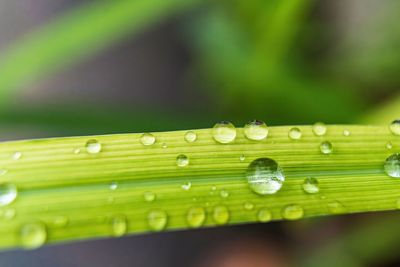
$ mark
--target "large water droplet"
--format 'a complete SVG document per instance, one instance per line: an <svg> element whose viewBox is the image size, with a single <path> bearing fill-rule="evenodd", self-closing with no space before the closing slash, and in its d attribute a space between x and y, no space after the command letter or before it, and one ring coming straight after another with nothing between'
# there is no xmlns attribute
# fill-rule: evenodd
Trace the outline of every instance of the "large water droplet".
<svg viewBox="0 0 400 267"><path fill-rule="evenodd" d="M212 130L212 135L215 140L220 143L225 144L230 143L234 141L236 137L236 130L235 126L231 123L227 121L223 121L214 125L213 129Z"/></svg>
<svg viewBox="0 0 400 267"><path fill-rule="evenodd" d="M193 131L188 131L187 133L186 131L184 138L186 142L191 143L195 142L197 139L197 134Z"/></svg>
<svg viewBox="0 0 400 267"><path fill-rule="evenodd" d="M258 120L254 120L249 122L244 126L244 133L245 135L248 139L258 141L266 138L268 134L268 128L266 124L262 121Z"/></svg>
<svg viewBox="0 0 400 267"><path fill-rule="evenodd" d="M25 248L32 249L37 248L41 246L45 243L47 236L47 231L45 225L42 223L36 222L38 223L29 223L22 226L20 230L20 239L21 245L25 247Z"/></svg>
<svg viewBox="0 0 400 267"><path fill-rule="evenodd" d="M177 156L176 161L177 166L182 167L184 167L188 165L189 163L189 159L186 155L182 154L181 154Z"/></svg>
<svg viewBox="0 0 400 267"><path fill-rule="evenodd" d="M100 152L102 147L101 143L100 143L95 139L91 139L86 142L86 148L87 152L91 154L95 154Z"/></svg>
<svg viewBox="0 0 400 267"><path fill-rule="evenodd" d="M400 153L395 153L387 158L384 164L384 169L388 176L395 178L400 178Z"/></svg>
<svg viewBox="0 0 400 267"><path fill-rule="evenodd" d="M321 153L325 154L328 155L326 154L331 154L333 151L333 147L332 143L328 141L325 141L320 144L320 149Z"/></svg>
<svg viewBox="0 0 400 267"><path fill-rule="evenodd" d="M301 128L295 127L290 129L288 134L289 138L293 140L297 140L301 139L302 135L302 133L300 129Z"/></svg>
<svg viewBox="0 0 400 267"><path fill-rule="evenodd" d="M14 153L12 157L14 161L15 160L19 160L21 158L22 154L22 153L17 151L17 152Z"/></svg>
<svg viewBox="0 0 400 267"><path fill-rule="evenodd" d="M310 177L305 179L302 185L303 191L310 194L314 194L319 192L319 187L318 180L316 178Z"/></svg>
<svg viewBox="0 0 400 267"><path fill-rule="evenodd" d="M216 206L215 205L213 212L213 219L215 223L219 225L223 225L227 223L229 219L229 211L226 206L220 205Z"/></svg>
<svg viewBox="0 0 400 267"><path fill-rule="evenodd" d="M146 191L146 193L145 191L143 195L145 200L145 201L149 202L153 202L155 200L156 196L154 193L150 191Z"/></svg>
<svg viewBox="0 0 400 267"><path fill-rule="evenodd" d="M203 225L204 222L206 217L206 213L204 208L202 207L193 207L189 209L187 215L187 222L191 228L197 228Z"/></svg>
<svg viewBox="0 0 400 267"><path fill-rule="evenodd" d="M327 128L325 124L321 122L318 122L313 125L312 129L315 135L320 136L322 136L326 134Z"/></svg>
<svg viewBox="0 0 400 267"><path fill-rule="evenodd" d="M159 210L153 210L148 213L148 217L147 218L150 229L154 231L160 231L164 230L167 224L168 218L167 214L165 211Z"/></svg>
<svg viewBox="0 0 400 267"><path fill-rule="evenodd" d="M258 221L261 222L268 222L272 219L272 215L270 211L266 208L262 208L258 211L257 215Z"/></svg>
<svg viewBox="0 0 400 267"><path fill-rule="evenodd" d="M285 177L282 171L277 162L271 159L267 158L260 158L251 162L247 168L246 175L250 188L255 192L262 195L273 194L280 190L285 179Z"/></svg>
<svg viewBox="0 0 400 267"><path fill-rule="evenodd" d="M394 120L390 125L389 127L392 133L396 135L400 135L400 119L396 120Z"/></svg>
<svg viewBox="0 0 400 267"><path fill-rule="evenodd" d="M127 230L127 220L125 216L123 215L114 215L111 219L110 223L111 225L111 229L112 235L117 237L121 236L125 234Z"/></svg>
<svg viewBox="0 0 400 267"><path fill-rule="evenodd" d="M17 196L18 192L16 187L14 184L4 183L2 184L0 184L0 206L4 206L9 204L15 200Z"/></svg>
<svg viewBox="0 0 400 267"><path fill-rule="evenodd" d="M304 212L303 208L299 205L295 204L291 204L286 206L282 209L282 216L284 219L291 220L296 220L301 218L304 216Z"/></svg>
<svg viewBox="0 0 400 267"><path fill-rule="evenodd" d="M140 142L144 145L147 146L153 145L155 143L156 139L154 135L150 133L143 133L140 138Z"/></svg>

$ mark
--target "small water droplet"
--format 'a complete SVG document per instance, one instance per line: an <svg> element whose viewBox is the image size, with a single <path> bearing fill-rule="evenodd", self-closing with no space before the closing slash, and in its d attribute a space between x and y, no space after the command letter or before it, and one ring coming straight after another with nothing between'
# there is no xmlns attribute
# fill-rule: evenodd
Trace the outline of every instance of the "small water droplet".
<svg viewBox="0 0 400 267"><path fill-rule="evenodd" d="M110 187L109 185L110 190L116 190L118 187L118 183L116 181L112 181L110 184Z"/></svg>
<svg viewBox="0 0 400 267"><path fill-rule="evenodd" d="M319 184L317 179L312 177L310 177L305 179L302 185L303 191L310 194L314 194L319 192Z"/></svg>
<svg viewBox="0 0 400 267"><path fill-rule="evenodd" d="M328 141L325 141L320 144L320 150L322 154L331 154L333 151L333 147L332 143Z"/></svg>
<svg viewBox="0 0 400 267"><path fill-rule="evenodd" d="M159 210L154 210L149 212L147 218L148 222L148 226L149 226L151 230L156 231L160 231L164 230L167 224L168 218L167 214L165 211Z"/></svg>
<svg viewBox="0 0 400 267"><path fill-rule="evenodd" d="M215 140L216 141L220 143L225 144L230 143L234 141L236 137L236 130L235 126L231 123L227 121L221 121L223 122L216 123L213 128L212 131L212 135Z"/></svg>
<svg viewBox="0 0 400 267"><path fill-rule="evenodd" d="M246 158L245 155L241 154L239 158L239 159L241 162L245 161Z"/></svg>
<svg viewBox="0 0 400 267"><path fill-rule="evenodd" d="M150 191L146 191L145 193L144 191L144 197L145 201L149 202L153 202L155 200L156 196L154 193Z"/></svg>
<svg viewBox="0 0 400 267"><path fill-rule="evenodd" d="M65 227L68 223L68 218L65 216L58 216L54 218L53 221L54 226L59 227Z"/></svg>
<svg viewBox="0 0 400 267"><path fill-rule="evenodd" d="M303 208L299 205L295 204L291 204L286 206L282 209L282 216L284 219L291 220L296 220L301 218L304 216L304 212Z"/></svg>
<svg viewBox="0 0 400 267"><path fill-rule="evenodd" d="M302 135L302 134L301 130L297 127L296 127L289 129L289 135L288 133L289 138L293 140L297 140L301 139Z"/></svg>
<svg viewBox="0 0 400 267"><path fill-rule="evenodd" d="M268 128L266 124L262 121L258 120L253 120L249 122L244 126L244 133L245 135L248 139L257 141L265 139L268 135Z"/></svg>
<svg viewBox="0 0 400 267"><path fill-rule="evenodd" d="M393 154L387 158L384 164L384 169L387 175L394 178L400 178L400 153L396 153L394 154Z"/></svg>
<svg viewBox="0 0 400 267"><path fill-rule="evenodd" d="M245 202L243 205L244 209L247 210L252 210L254 208L254 204L250 202Z"/></svg>
<svg viewBox="0 0 400 267"><path fill-rule="evenodd" d="M347 137L347 136L351 136L349 135L351 134L349 130L345 129L344 131L343 129L343 135Z"/></svg>
<svg viewBox="0 0 400 267"><path fill-rule="evenodd" d="M187 191L188 189L189 191L192 185L191 182L187 182L181 185L181 187L182 189Z"/></svg>
<svg viewBox="0 0 400 267"><path fill-rule="evenodd" d="M113 215L110 221L112 235L116 237L119 237L125 234L127 230L127 221L126 216L122 215Z"/></svg>
<svg viewBox="0 0 400 267"><path fill-rule="evenodd" d="M8 171L4 169L0 169L0 176L5 175L7 172Z"/></svg>
<svg viewBox="0 0 400 267"><path fill-rule="evenodd" d="M4 206L9 204L15 200L17 196L18 192L16 187L14 184L4 183L2 184L0 184L0 206Z"/></svg>
<svg viewBox="0 0 400 267"><path fill-rule="evenodd" d="M6 220L11 220L16 216L16 212L15 209L9 208L11 209L7 209L5 210L3 215Z"/></svg>
<svg viewBox="0 0 400 267"><path fill-rule="evenodd" d="M45 225L42 223L37 222L35 223L31 223L25 224L21 227L20 232L20 239L21 245L28 249L32 249L37 248L43 245L46 241L47 235L47 231Z"/></svg>
<svg viewBox="0 0 400 267"><path fill-rule="evenodd" d="M329 211L334 214L338 214L345 213L346 210L344 206L338 201L332 201L334 202L329 202L327 205Z"/></svg>
<svg viewBox="0 0 400 267"><path fill-rule="evenodd" d="M140 138L140 142L144 145L147 146L153 145L155 143L156 139L154 135L150 133L143 133Z"/></svg>
<svg viewBox="0 0 400 267"><path fill-rule="evenodd" d="M229 211L226 206L220 205L216 206L215 205L213 212L213 218L214 222L218 225L223 225L227 223L229 219Z"/></svg>
<svg viewBox="0 0 400 267"><path fill-rule="evenodd" d="M400 119L396 120L394 120L390 125L389 127L391 132L395 135L400 135Z"/></svg>
<svg viewBox="0 0 400 267"><path fill-rule="evenodd" d="M259 222L263 222L263 223L271 221L272 217L272 215L270 211L266 208L262 208L258 211L257 215L257 219L258 217Z"/></svg>
<svg viewBox="0 0 400 267"><path fill-rule="evenodd" d="M195 142L197 139L197 134L193 131L188 131L187 133L186 131L184 138L186 142L191 143Z"/></svg>
<svg viewBox="0 0 400 267"><path fill-rule="evenodd" d="M226 198L229 197L229 192L227 190L223 189L220 191L220 195L222 198Z"/></svg>
<svg viewBox="0 0 400 267"><path fill-rule="evenodd" d="M197 228L203 225L204 222L206 217L206 213L204 208L202 207L193 207L189 209L187 215L187 222L191 228Z"/></svg>
<svg viewBox="0 0 400 267"><path fill-rule="evenodd" d="M212 191L216 191L217 187L216 186L212 186L211 189Z"/></svg>
<svg viewBox="0 0 400 267"><path fill-rule="evenodd" d="M16 152L12 155L12 159L15 160L19 160L21 158L22 154L21 152Z"/></svg>
<svg viewBox="0 0 400 267"><path fill-rule="evenodd" d="M189 163L189 159L186 155L182 154L181 154L177 156L176 161L176 165L179 167L184 167L188 165Z"/></svg>
<svg viewBox="0 0 400 267"><path fill-rule="evenodd" d="M321 122L318 122L313 125L312 129L315 135L320 136L322 136L326 134L327 128L325 124Z"/></svg>
<svg viewBox="0 0 400 267"><path fill-rule="evenodd" d="M285 179L285 177L282 171L277 162L271 159L267 158L260 158L251 162L247 168L246 175L250 188L256 193L263 195L269 194L273 194L280 190Z"/></svg>
<svg viewBox="0 0 400 267"><path fill-rule="evenodd" d="M79 148L77 148L73 150L74 155L75 154L79 154L81 151L81 149Z"/></svg>
<svg viewBox="0 0 400 267"><path fill-rule="evenodd" d="M91 139L86 142L86 149L88 153L93 154L99 153L101 151L102 147L101 143L100 143L95 139Z"/></svg>
<svg viewBox="0 0 400 267"><path fill-rule="evenodd" d="M389 141L388 143L387 141L386 148L389 150L393 148L393 146L392 142Z"/></svg>
<svg viewBox="0 0 400 267"><path fill-rule="evenodd" d="M162 143L161 147L164 149L168 147L166 143Z"/></svg>

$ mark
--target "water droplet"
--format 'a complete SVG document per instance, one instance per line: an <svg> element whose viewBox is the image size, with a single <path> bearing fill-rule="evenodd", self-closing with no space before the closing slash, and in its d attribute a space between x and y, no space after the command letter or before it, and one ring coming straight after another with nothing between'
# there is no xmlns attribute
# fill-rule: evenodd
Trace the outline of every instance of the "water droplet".
<svg viewBox="0 0 400 267"><path fill-rule="evenodd" d="M189 209L187 215L187 222L191 228L197 228L203 225L204 222L206 217L206 213L204 208L202 207L193 207Z"/></svg>
<svg viewBox="0 0 400 267"><path fill-rule="evenodd" d="M186 131L184 138L186 142L191 143L195 142L197 138L197 134L193 131L188 131L187 133Z"/></svg>
<svg viewBox="0 0 400 267"><path fill-rule="evenodd" d="M212 191L216 191L217 187L216 186L212 186L211 189Z"/></svg>
<svg viewBox="0 0 400 267"><path fill-rule="evenodd" d="M214 222L218 225L223 225L227 223L229 219L229 211L226 206L218 205L220 206L215 206L213 212L213 218Z"/></svg>
<svg viewBox="0 0 400 267"><path fill-rule="evenodd" d="M15 200L18 194L16 186L12 184L6 183L2 183L4 184L0 184L0 206L4 206L9 204Z"/></svg>
<svg viewBox="0 0 400 267"><path fill-rule="evenodd" d="M101 151L102 147L101 143L100 143L95 139L91 139L86 142L86 149L88 153L93 154L99 153Z"/></svg>
<svg viewBox="0 0 400 267"><path fill-rule="evenodd" d="M148 222L148 226L149 226L151 230L156 231L160 231L164 230L167 224L168 218L167 214L165 211L159 210L154 210L149 212L147 218Z"/></svg>
<svg viewBox="0 0 400 267"><path fill-rule="evenodd" d="M268 134L268 128L266 124L262 121L256 120L255 120L248 122L244 127L244 133L245 135L248 139L257 141L262 140L266 138Z"/></svg>
<svg viewBox="0 0 400 267"><path fill-rule="evenodd" d="M188 165L189 163L189 159L186 155L182 154L181 154L177 156L176 161L177 166L182 167L184 167Z"/></svg>
<svg viewBox="0 0 400 267"><path fill-rule="evenodd" d="M387 141L386 148L389 150L393 148L393 146L392 142L389 141L388 143Z"/></svg>
<svg viewBox="0 0 400 267"><path fill-rule="evenodd" d="M3 169L0 169L0 176L1 176L7 173L7 170Z"/></svg>
<svg viewBox="0 0 400 267"><path fill-rule="evenodd" d="M229 197L229 192L227 190L223 189L220 191L220 195L222 198L226 198Z"/></svg>
<svg viewBox="0 0 400 267"><path fill-rule="evenodd" d="M155 143L156 139L154 135L150 133L143 133L140 138L140 142L144 145L147 146L153 145Z"/></svg>
<svg viewBox="0 0 400 267"><path fill-rule="evenodd" d="M11 220L16 216L16 212L15 209L7 209L5 210L3 215L6 220Z"/></svg>
<svg viewBox="0 0 400 267"><path fill-rule="evenodd" d="M320 136L322 136L326 134L327 128L325 124L321 122L318 122L313 125L312 129L315 135Z"/></svg>
<svg viewBox="0 0 400 267"><path fill-rule="evenodd" d="M153 202L155 200L156 196L153 192L149 191L147 191L144 193L144 197L145 201L149 202Z"/></svg>
<svg viewBox="0 0 400 267"><path fill-rule="evenodd" d="M272 217L272 215L270 211L266 208L262 208L258 211L257 215L257 219L258 217L259 222L267 222L271 221Z"/></svg>
<svg viewBox="0 0 400 267"><path fill-rule="evenodd" d="M394 135L400 135L400 119L396 120L394 120L390 125L389 127L391 131Z"/></svg>
<svg viewBox="0 0 400 267"><path fill-rule="evenodd" d="M334 201L327 204L327 206L329 211L334 214L338 214L345 213L346 210L344 206L338 201Z"/></svg>
<svg viewBox="0 0 400 267"><path fill-rule="evenodd" d="M387 175L394 178L400 178L400 153L395 153L387 158L384 164L384 169Z"/></svg>
<svg viewBox="0 0 400 267"><path fill-rule="evenodd" d="M22 154L21 152L15 152L12 157L13 160L19 160L21 158Z"/></svg>
<svg viewBox="0 0 400 267"><path fill-rule="evenodd" d="M115 181L113 181L111 182L109 188L110 186L110 190L116 190L118 187L118 183Z"/></svg>
<svg viewBox="0 0 400 267"><path fill-rule="evenodd" d="M263 195L269 194L273 194L280 190L285 179L284 175L282 171L277 162L271 159L267 158L260 158L251 162L247 168L246 175L250 188L256 193Z"/></svg>
<svg viewBox="0 0 400 267"><path fill-rule="evenodd" d="M181 187L182 189L188 191L186 190L190 190L192 184L190 183L192 182L187 182L181 185Z"/></svg>
<svg viewBox="0 0 400 267"><path fill-rule="evenodd" d="M239 159L241 162L245 161L246 157L245 159L245 155L241 154L239 158Z"/></svg>
<svg viewBox="0 0 400 267"><path fill-rule="evenodd" d="M252 210L254 208L254 204L250 202L245 202L243 205L244 209L247 210Z"/></svg>
<svg viewBox="0 0 400 267"><path fill-rule="evenodd" d="M162 143L161 147L164 149L168 147L166 143Z"/></svg>
<svg viewBox="0 0 400 267"><path fill-rule="evenodd" d="M59 227L65 227L68 223L68 218L65 216L58 216L54 218L53 221L54 226Z"/></svg>
<svg viewBox="0 0 400 267"><path fill-rule="evenodd" d="M42 223L37 222L35 223L29 223L22 226L20 230L20 237L21 245L25 247L25 248L32 249L37 248L41 246L45 243L47 236L47 231L45 225Z"/></svg>
<svg viewBox="0 0 400 267"><path fill-rule="evenodd" d="M297 140L301 139L302 135L302 133L300 129L296 127L289 129L289 135L288 133L289 138L293 140Z"/></svg>
<svg viewBox="0 0 400 267"><path fill-rule="evenodd" d="M305 179L302 185L303 191L310 194L314 194L319 192L319 188L318 181L316 178L310 177Z"/></svg>
<svg viewBox="0 0 400 267"><path fill-rule="evenodd" d="M73 153L75 154L79 154L81 151L81 149L79 148L75 148L77 149L74 149Z"/></svg>
<svg viewBox="0 0 400 267"><path fill-rule="evenodd" d="M299 205L295 204L291 204L286 206L285 206L282 211L282 216L284 219L291 220L296 220L301 218L304 216L304 212L303 208Z"/></svg>
<svg viewBox="0 0 400 267"><path fill-rule="evenodd" d="M349 130L346 129L343 131L343 135L346 136L350 136L350 134L351 134Z"/></svg>
<svg viewBox="0 0 400 267"><path fill-rule="evenodd" d="M328 155L326 154L331 154L333 151L333 147L332 143L328 141L325 141L320 144L320 149L321 153L325 154Z"/></svg>
<svg viewBox="0 0 400 267"><path fill-rule="evenodd" d="M115 215L111 218L111 222L110 220L112 235L116 237L119 237L125 234L127 230L127 220L125 216L123 215Z"/></svg>
<svg viewBox="0 0 400 267"><path fill-rule="evenodd" d="M212 130L212 135L215 140L216 141L220 143L225 144L230 143L234 141L236 137L236 130L235 126L231 123L227 121L223 121L214 125L213 129Z"/></svg>

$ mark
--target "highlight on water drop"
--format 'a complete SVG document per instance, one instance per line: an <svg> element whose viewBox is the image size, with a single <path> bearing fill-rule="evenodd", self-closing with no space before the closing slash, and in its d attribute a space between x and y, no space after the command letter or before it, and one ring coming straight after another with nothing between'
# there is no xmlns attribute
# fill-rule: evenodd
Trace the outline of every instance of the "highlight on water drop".
<svg viewBox="0 0 400 267"><path fill-rule="evenodd" d="M235 140L237 132L235 126L231 123L227 121L221 121L223 122L216 123L213 128L212 131L212 135L215 141L222 144L227 144L232 142Z"/></svg>
<svg viewBox="0 0 400 267"><path fill-rule="evenodd" d="M274 194L280 190L285 179L284 173L280 167L277 162L272 159L268 158L260 158L251 162L248 167L246 171L246 177L250 188L256 193L261 195Z"/></svg>
<svg viewBox="0 0 400 267"><path fill-rule="evenodd" d="M268 128L266 124L262 121L258 120L253 120L249 122L244 126L244 133L247 138L251 140L258 141L265 139L268 135Z"/></svg>

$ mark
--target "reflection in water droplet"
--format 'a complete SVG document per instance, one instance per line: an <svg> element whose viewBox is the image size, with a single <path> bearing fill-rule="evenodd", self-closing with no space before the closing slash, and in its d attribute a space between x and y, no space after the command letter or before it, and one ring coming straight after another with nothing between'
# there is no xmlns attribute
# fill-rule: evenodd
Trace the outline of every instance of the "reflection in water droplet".
<svg viewBox="0 0 400 267"><path fill-rule="evenodd" d="M2 183L4 184L0 184L0 206L4 206L9 204L15 200L17 196L18 193L17 188L15 185L7 183Z"/></svg>
<svg viewBox="0 0 400 267"><path fill-rule="evenodd" d="M144 145L147 146L153 145L155 143L156 139L154 135L150 133L143 133L140 138L140 142Z"/></svg>
<svg viewBox="0 0 400 267"><path fill-rule="evenodd" d="M225 144L230 143L234 141L236 137L236 130L235 126L231 123L227 121L223 121L214 125L213 129L212 130L212 135L215 140L216 141L220 143Z"/></svg>
<svg viewBox="0 0 400 267"><path fill-rule="evenodd" d="M289 129L289 135L288 133L289 138L293 140L297 140L301 139L302 135L302 134L301 130L297 127L296 127Z"/></svg>
<svg viewBox="0 0 400 267"><path fill-rule="evenodd" d="M268 134L268 128L266 124L262 121L258 120L254 120L249 122L244 126L244 133L245 135L248 139L257 141L262 140L266 138Z"/></svg>
<svg viewBox="0 0 400 267"><path fill-rule="evenodd" d="M258 211L257 215L258 221L261 222L267 222L271 221L272 217L272 215L270 211L266 208L262 208Z"/></svg>
<svg viewBox="0 0 400 267"><path fill-rule="evenodd" d="M114 215L111 219L110 224L111 222L111 231L113 236L117 237L121 236L125 234L127 230L127 220L125 216L123 215Z"/></svg>
<svg viewBox="0 0 400 267"><path fill-rule="evenodd" d="M168 218L167 214L165 211L159 210L154 210L149 212L147 218L148 222L148 226L149 226L151 230L156 231L160 231L164 230L167 224Z"/></svg>
<svg viewBox="0 0 400 267"><path fill-rule="evenodd" d="M325 124L321 122L318 122L313 125L312 129L315 135L320 136L322 136L326 134L327 128Z"/></svg>
<svg viewBox="0 0 400 267"><path fill-rule="evenodd" d="M282 209L282 216L284 219L291 220L296 220L301 218L304 216L304 212L303 208L299 205L295 204L291 204L286 206Z"/></svg>
<svg viewBox="0 0 400 267"><path fill-rule="evenodd" d="M317 179L312 177L310 177L305 179L302 185L303 191L310 194L314 194L319 192L319 184Z"/></svg>
<svg viewBox="0 0 400 267"><path fill-rule="evenodd" d="M42 223L37 222L35 223L29 223L22 226L20 230L20 241L22 246L26 248L31 249L37 248L41 246L45 243L47 236L47 231L45 225Z"/></svg>
<svg viewBox="0 0 400 267"><path fill-rule="evenodd" d="M189 209L187 215L187 222L191 228L197 228L203 225L204 222L206 217L206 213L204 208L202 207L193 207Z"/></svg>
<svg viewBox="0 0 400 267"><path fill-rule="evenodd" d="M153 192L149 191L148 191L144 193L144 197L145 201L149 202L153 202L155 200L156 196Z"/></svg>
<svg viewBox="0 0 400 267"><path fill-rule="evenodd" d="M389 127L391 132L395 135L400 135L400 119L396 120L394 120L390 125Z"/></svg>
<svg viewBox="0 0 400 267"><path fill-rule="evenodd" d="M384 169L387 175L394 178L400 178L400 153L397 153L393 154L389 157L386 160L384 164Z"/></svg>
<svg viewBox="0 0 400 267"><path fill-rule="evenodd" d="M226 206L220 205L219 206L215 206L213 212L213 218L214 222L218 225L223 225L227 223L229 219L229 211Z"/></svg>
<svg viewBox="0 0 400 267"><path fill-rule="evenodd" d="M186 131L184 138L186 142L191 143L195 142L197 138L197 134L193 131L188 131L187 133Z"/></svg>
<svg viewBox="0 0 400 267"><path fill-rule="evenodd" d="M333 147L332 143L328 141L325 141L320 144L320 150L322 154L326 154L327 155L332 153L333 151Z"/></svg>
<svg viewBox="0 0 400 267"><path fill-rule="evenodd" d="M273 194L280 190L285 179L285 177L282 171L277 162L271 159L267 158L260 158L251 162L247 168L246 175L250 188L255 192L262 195Z"/></svg>
<svg viewBox="0 0 400 267"><path fill-rule="evenodd" d="M93 154L99 153L101 151L102 147L101 143L100 143L95 139L91 139L86 142L86 149L88 153Z"/></svg>
<svg viewBox="0 0 400 267"><path fill-rule="evenodd" d="M189 159L186 155L182 154L181 154L179 155L178 155L176 159L176 163L178 167L184 167L188 165L189 163Z"/></svg>

